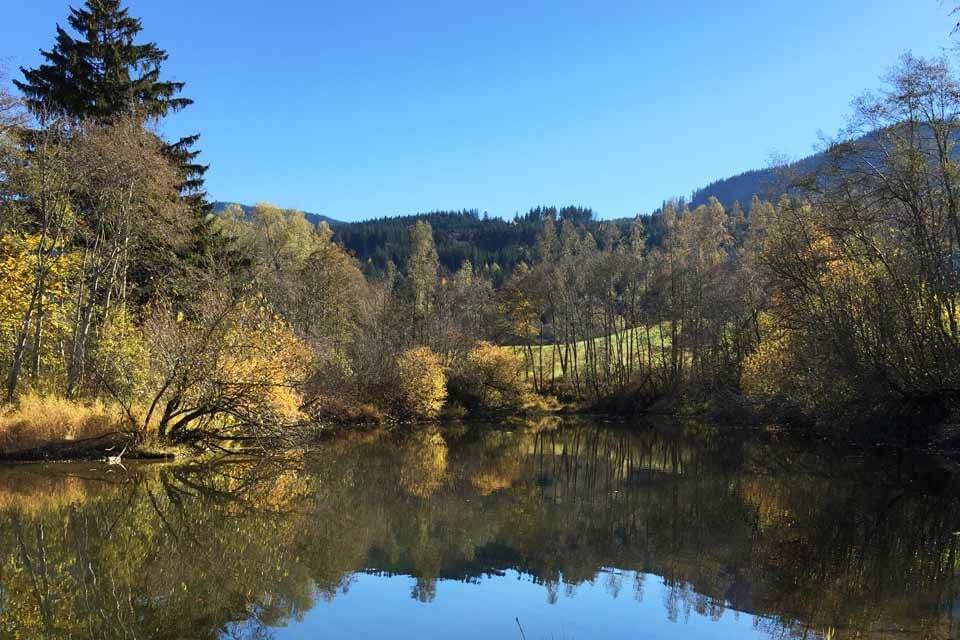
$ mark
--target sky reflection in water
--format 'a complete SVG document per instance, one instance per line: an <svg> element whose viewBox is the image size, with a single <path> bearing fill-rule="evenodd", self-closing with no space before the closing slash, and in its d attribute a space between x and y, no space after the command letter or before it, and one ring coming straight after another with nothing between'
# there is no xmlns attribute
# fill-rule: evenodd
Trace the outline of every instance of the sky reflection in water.
<svg viewBox="0 0 960 640"><path fill-rule="evenodd" d="M301 623L275 632L275 638L327 637L382 638L427 638L454 637L466 639L521 638L517 617L528 639L551 638L767 638L766 628L771 621L727 609L714 615L699 613L689 606L679 606L673 620L670 616L670 590L657 575L606 569L591 583L582 584L569 591L562 588L552 603L548 588L534 582L531 577L509 569L502 575L485 576L476 582L440 581L432 602L424 603L410 596L416 588L416 579L404 576L355 575L349 586L349 592L310 611ZM612 588L608 581L612 574L620 586Z"/></svg>

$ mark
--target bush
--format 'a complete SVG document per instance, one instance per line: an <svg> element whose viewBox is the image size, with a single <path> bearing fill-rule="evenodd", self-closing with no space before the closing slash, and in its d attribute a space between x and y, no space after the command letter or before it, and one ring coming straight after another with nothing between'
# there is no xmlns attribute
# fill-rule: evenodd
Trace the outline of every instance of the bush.
<svg viewBox="0 0 960 640"><path fill-rule="evenodd" d="M304 409L311 419L318 423L345 424L379 424L385 422L386 418L378 408L370 404L326 395L319 395L312 398Z"/></svg>
<svg viewBox="0 0 960 640"><path fill-rule="evenodd" d="M435 419L439 414L447 397L446 378L440 358L427 347L418 347L406 351L397 358L398 390L398 411L402 417L418 419Z"/></svg>
<svg viewBox="0 0 960 640"><path fill-rule="evenodd" d="M471 411L477 413L484 413L521 410L529 404L531 397L530 390L524 378L523 362L513 350L481 341L470 351L456 374L451 378L451 392L458 400Z"/></svg>

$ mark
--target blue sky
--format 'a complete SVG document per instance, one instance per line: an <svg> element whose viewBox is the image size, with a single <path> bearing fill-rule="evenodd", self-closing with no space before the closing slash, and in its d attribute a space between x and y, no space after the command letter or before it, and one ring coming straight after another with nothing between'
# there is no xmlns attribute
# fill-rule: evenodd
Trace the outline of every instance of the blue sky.
<svg viewBox="0 0 960 640"><path fill-rule="evenodd" d="M684 194L713 180L768 164L772 155L798 157L811 153L820 132L835 133L844 123L852 96L872 87L903 51L932 56L951 46L949 4L934 0L571 2L418 2L332 2L309 0L127 0L132 12L143 19L146 36L171 53L166 75L188 83L186 92L197 104L164 124L167 135L200 131L204 161L211 164L207 185L213 199L247 202L267 201L348 220L439 209L474 208L504 217L540 204L590 205L604 218L650 211L665 198ZM12 67L37 64L39 48L52 46L55 22L65 23L67 0L5 0L0 30L0 56Z"/></svg>

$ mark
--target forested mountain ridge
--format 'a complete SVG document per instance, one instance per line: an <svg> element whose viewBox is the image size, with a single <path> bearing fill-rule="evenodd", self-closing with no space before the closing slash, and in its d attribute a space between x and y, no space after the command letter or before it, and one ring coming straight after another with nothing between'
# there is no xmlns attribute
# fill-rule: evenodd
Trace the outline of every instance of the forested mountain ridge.
<svg viewBox="0 0 960 640"><path fill-rule="evenodd" d="M453 273L467 260L475 267L492 269L498 281L522 262L529 264L533 261L536 238L544 217L552 216L559 222L567 218L577 226L589 230L599 239L600 226L606 225L626 231L633 217L598 220L591 209L579 206L549 207L542 206L508 219L469 209L454 211L437 211L395 216L386 216L353 222L346 222L316 213L302 212L305 218L314 225L325 222L334 230L334 238L356 257L368 273L382 273L390 262L396 266L405 264L408 254L407 229L418 220L428 222L432 227L441 265ZM789 191L792 181L816 171L827 160L825 151L788 164L753 170L718 180L704 187L693 190L687 203L690 209L707 204L713 196L729 211L737 201L746 209L754 196L773 201ZM649 228L647 242L658 246L661 235L659 228L660 207L651 213L638 215ZM238 204L248 216L254 207L250 205L219 201L214 203L214 213L221 214L229 205Z"/></svg>
<svg viewBox="0 0 960 640"><path fill-rule="evenodd" d="M216 214L220 214L228 208L232 206L239 206L247 216L254 210L255 206L233 202L221 201L216 201L212 203L212 211ZM346 224L340 221L321 214L302 211L303 216L310 222L315 225L324 222L332 226Z"/></svg>
<svg viewBox="0 0 960 640"><path fill-rule="evenodd" d="M334 238L359 259L368 272L382 272L391 263L396 266L405 265L409 256L408 229L418 221L428 222L432 229L440 264L451 273L458 269L467 261L476 268L489 270L496 283L521 263L530 264L534 258L534 247L544 219L550 217L559 221L568 220L580 227L596 232L601 224L590 209L574 206L561 207L537 207L510 220L481 213L476 210L440 211L397 217L387 217L336 226ZM613 220L605 224L616 224Z"/></svg>
<svg viewBox="0 0 960 640"><path fill-rule="evenodd" d="M419 221L430 223L440 263L451 274L468 262L479 270L487 270L498 285L521 262L531 264L534 259L534 247L544 219L549 216L560 222L566 220L599 236L600 225L613 225L627 229L629 220L598 221L591 209L575 206L562 207L537 207L510 220L481 213L476 210L438 211L390 217L384 217L354 222L343 222L319 214L302 212L304 216L313 226L325 221L334 232L334 239L356 257L367 273L382 274L390 264L400 268L408 262L410 250L409 228ZM235 203L215 202L213 211L219 215ZM248 218L256 207L237 204Z"/></svg>
<svg viewBox="0 0 960 640"><path fill-rule="evenodd" d="M827 157L824 151L787 164L760 169L749 170L742 173L715 181L701 188L695 189L691 194L689 204L691 208L708 204L710 197L715 197L726 209L730 209L736 201L745 206L755 196L774 201L789 191L791 179L812 173L822 166Z"/></svg>
<svg viewBox="0 0 960 640"><path fill-rule="evenodd" d="M635 216L600 220L591 209L578 206L561 207L538 207L511 219L479 214L477 210L441 211L336 224L334 238L359 259L368 273L382 273L389 262L403 266L407 258L406 230L418 220L428 222L432 227L441 264L451 273L468 261L476 268L489 268L497 285L521 263L529 265L535 261L536 239L544 219L551 216L558 223L568 220L580 229L590 232L601 248L605 248L606 229L626 235L634 218L638 216L646 230L645 240L648 247L659 247L665 235L662 206L650 213L640 213ZM711 198L716 198L730 215L735 215L736 203L748 215L755 198L775 203L784 195L801 195L807 178L818 175L817 181L828 180L826 167L837 162L855 165L869 157L879 162L883 153L883 132L877 130L795 161L748 171L719 180L692 191L689 200L681 198L676 204L679 212L709 205ZM921 128L920 138L930 138L931 132Z"/></svg>
<svg viewBox="0 0 960 640"><path fill-rule="evenodd" d="M717 180L692 192L689 201L690 208L708 204L711 197L716 198L729 211L737 201L745 208L754 196L769 201L776 201L785 194L793 194L798 181L821 172L837 154L867 154L880 160L884 154L883 145L884 131L874 130L851 141L829 146L824 150L791 162L773 164L767 168L750 170L725 178ZM926 125L919 125L914 135L921 139L935 137ZM950 131L949 136L955 145L960 142L960 134ZM954 159L960 157L958 150L954 145L952 152ZM854 161L848 157L848 162Z"/></svg>

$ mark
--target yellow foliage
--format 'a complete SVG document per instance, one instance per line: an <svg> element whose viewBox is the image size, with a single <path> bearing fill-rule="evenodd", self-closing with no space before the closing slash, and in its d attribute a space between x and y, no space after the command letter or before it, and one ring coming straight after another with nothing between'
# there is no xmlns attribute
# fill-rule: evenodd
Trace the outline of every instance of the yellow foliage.
<svg viewBox="0 0 960 640"><path fill-rule="evenodd" d="M20 237L8 235L0 239L0 332L0 362L10 357L12 348L32 298L38 271L41 267L38 256L41 239L37 234ZM42 267L45 271L42 295L36 302L44 308L44 330L48 338L45 342L44 356L51 355L59 339L63 337L68 320L70 295L69 283L79 265L80 255L76 252L61 251L53 255L45 255ZM52 247L44 247L46 254L52 253Z"/></svg>
<svg viewBox="0 0 960 640"><path fill-rule="evenodd" d="M323 240L325 231L314 227L301 212L294 210L284 210L267 203L259 203L247 216L240 207L232 206L216 219L218 224L244 251L264 261L270 261L274 266L303 264L317 247L318 242Z"/></svg>
<svg viewBox="0 0 960 640"><path fill-rule="evenodd" d="M742 373L741 386L746 395L769 398L779 395L790 384L794 377L793 365L794 361L792 345L792 337L787 330L777 325L773 317L766 313L762 313L759 318L761 339L755 349L745 360Z"/></svg>
<svg viewBox="0 0 960 640"><path fill-rule="evenodd" d="M36 247L26 240L19 242L11 237L0 238L0 281L4 282L0 290L0 332L4 337L13 336L30 300L34 279L34 266L31 260L31 253Z"/></svg>
<svg viewBox="0 0 960 640"><path fill-rule="evenodd" d="M531 339L538 333L539 311L524 289L523 281L529 271L524 265L517 270L504 287L500 310L510 321L517 336L524 339Z"/></svg>
<svg viewBox="0 0 960 640"><path fill-rule="evenodd" d="M236 428L283 428L303 421L301 391L312 361L310 351L284 321L254 298L238 302L212 297L197 313L185 317L169 304L159 304L147 315L142 332L151 354L150 406L149 422L159 415L164 415L157 424L160 439L182 440L190 433Z"/></svg>
<svg viewBox="0 0 960 640"><path fill-rule="evenodd" d="M402 446L401 486L409 494L423 498L429 497L441 487L446 478L448 459L448 448L442 436L434 430L414 434Z"/></svg>
<svg viewBox="0 0 960 640"><path fill-rule="evenodd" d="M400 408L403 413L413 418L431 419L437 417L441 410L447 397L446 376L439 356L427 347L416 347L405 352L396 360L399 379L399 390Z"/></svg>
<svg viewBox="0 0 960 640"><path fill-rule="evenodd" d="M812 237L808 251L811 257L823 265L819 282L828 295L836 296L848 304L852 304L854 308L862 310L865 306L873 304L871 281L880 275L881 265L866 263L850 255L841 248L836 241L819 227L814 227L809 231Z"/></svg>
<svg viewBox="0 0 960 640"><path fill-rule="evenodd" d="M509 348L495 345L481 340L468 354L466 364L468 371L477 383L478 400L483 408L494 409L521 408L530 394L524 379L524 365L517 353Z"/></svg>
<svg viewBox="0 0 960 640"><path fill-rule="evenodd" d="M123 398L131 398L143 389L149 369L149 352L140 330L134 323L130 313L126 308L120 307L107 314L102 323L96 349L97 370L100 380L108 386L111 392Z"/></svg>
<svg viewBox="0 0 960 640"><path fill-rule="evenodd" d="M258 307L252 314L233 326L227 333L225 339L224 356L215 375L226 387L249 388L253 400L262 414L284 422L291 422L300 419L303 399L298 387L306 377L311 357L309 350L282 319L272 314L266 308Z"/></svg>

